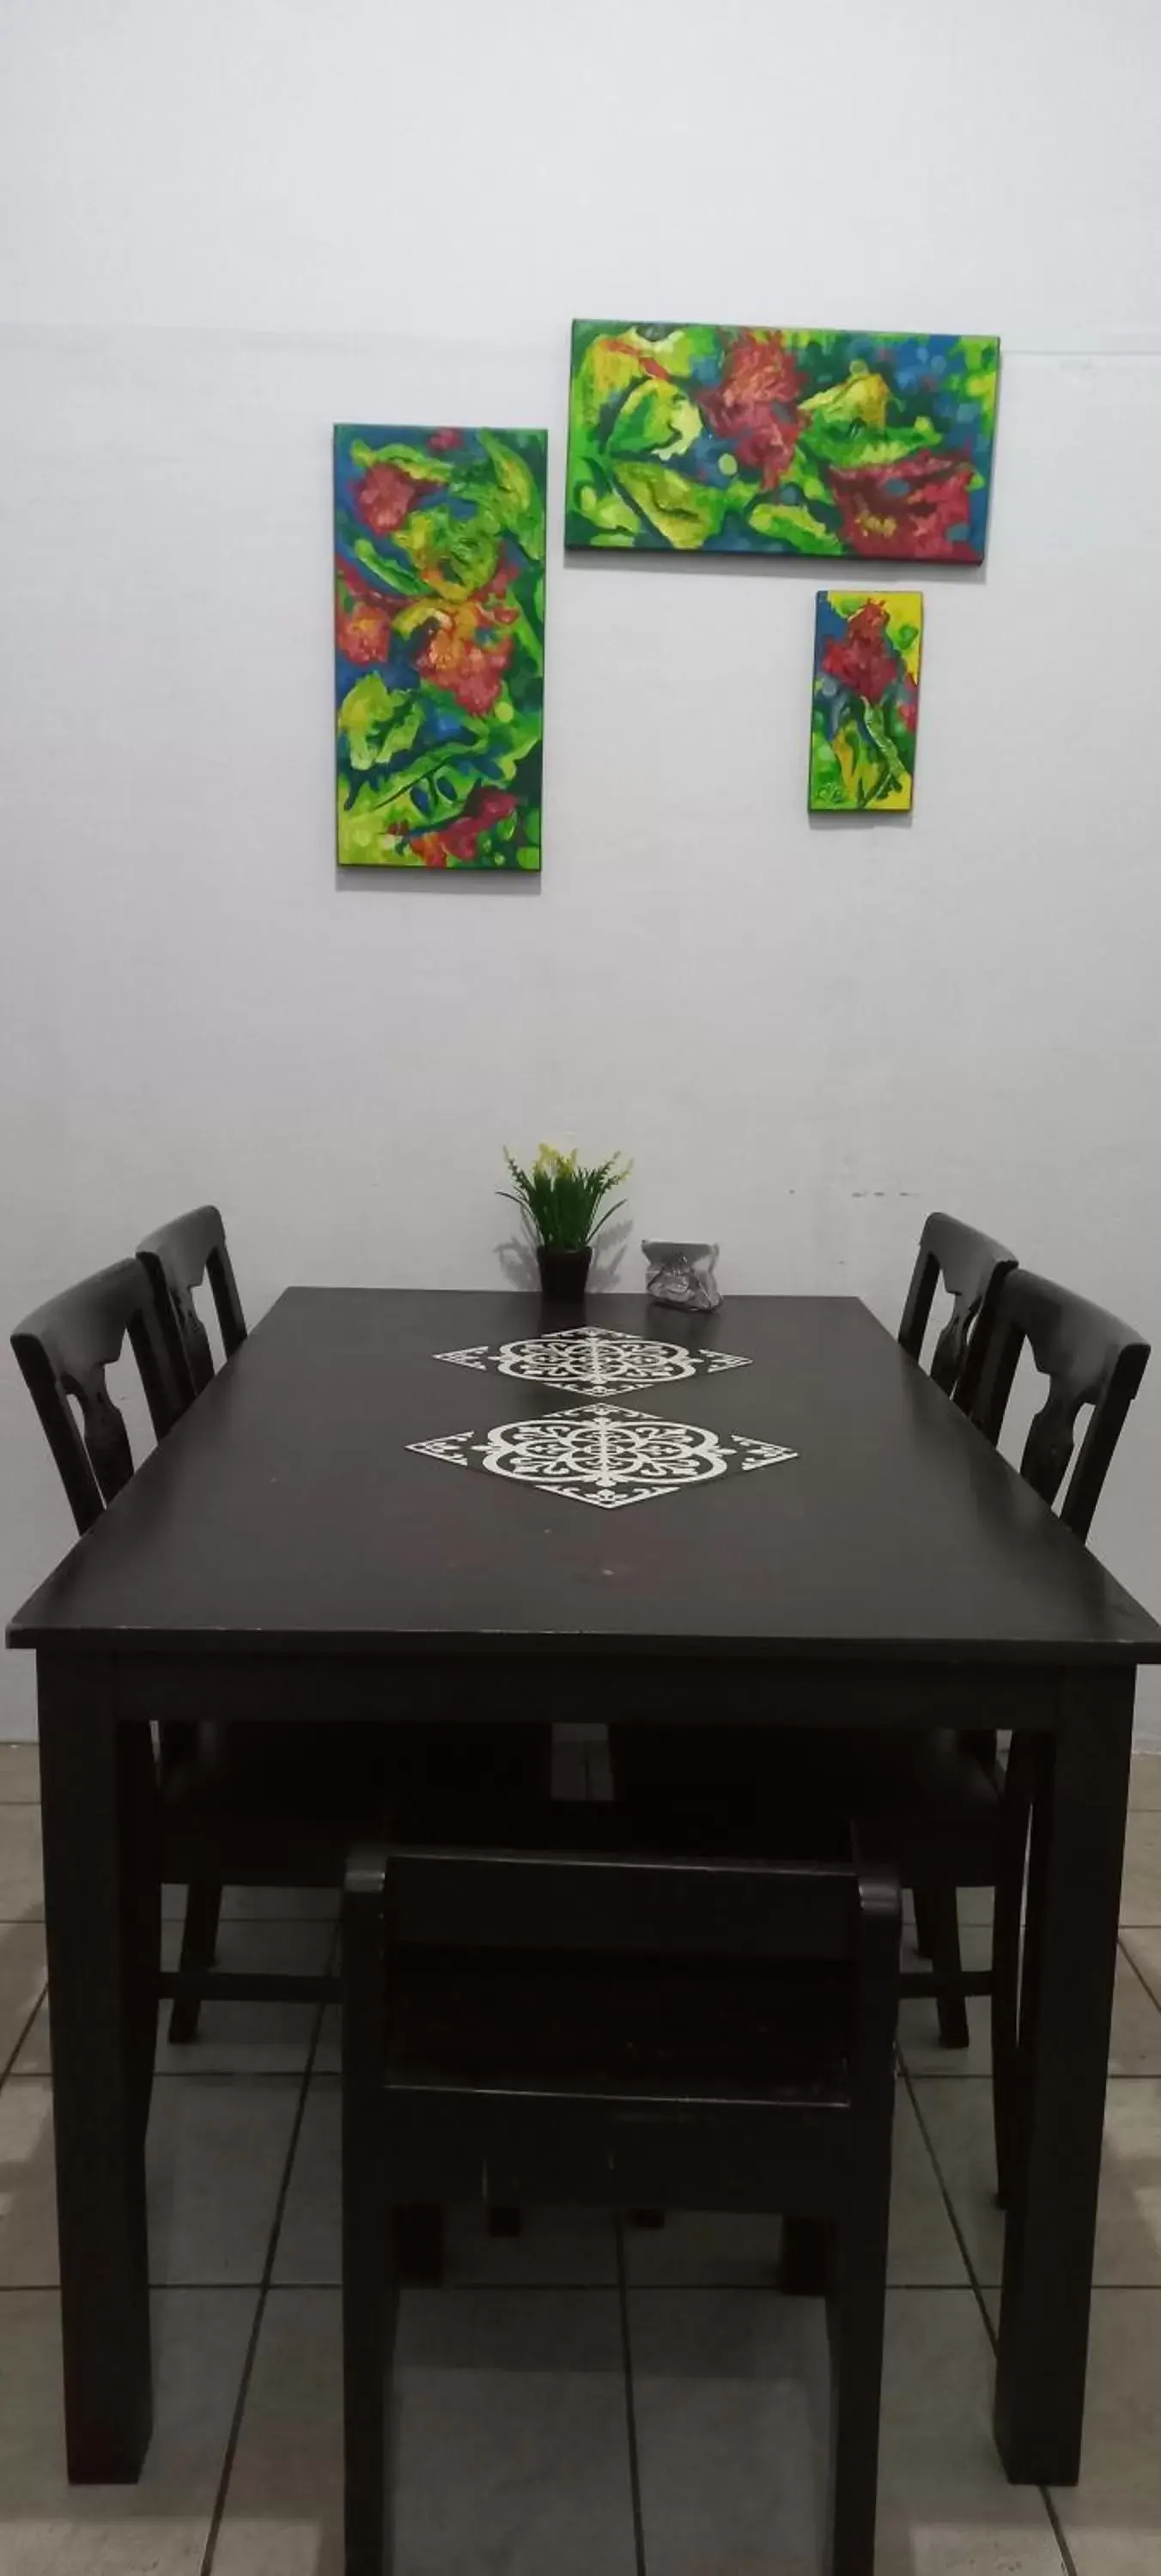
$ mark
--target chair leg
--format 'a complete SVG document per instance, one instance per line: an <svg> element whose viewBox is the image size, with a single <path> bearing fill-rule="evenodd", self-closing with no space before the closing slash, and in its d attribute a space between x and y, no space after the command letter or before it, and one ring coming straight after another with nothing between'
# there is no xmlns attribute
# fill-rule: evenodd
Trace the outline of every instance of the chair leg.
<svg viewBox="0 0 1161 2576"><path fill-rule="evenodd" d="M189 1884L179 1964L181 1973L208 1973L214 1965L222 1894L221 1884L213 1881L195 1880ZM170 2015L168 2037L171 2044L179 2045L191 2043L197 2034L201 1997L197 1993L175 1996Z"/></svg>
<svg viewBox="0 0 1161 2576"><path fill-rule="evenodd" d="M834 2280L828 2317L831 2347L831 2423L826 2576L874 2576L885 2297L887 2194L884 2190L881 2210L840 2227L835 2248Z"/></svg>
<svg viewBox="0 0 1161 2576"><path fill-rule="evenodd" d="M962 1967L956 1894L952 1887L915 1889L917 1935L921 1949L930 1960L937 1986L937 2008L941 2046L951 2049L966 2049L970 2044L970 2031L962 1983Z"/></svg>
<svg viewBox="0 0 1161 2576"><path fill-rule="evenodd" d="M808 2217L793 2216L783 2218L781 2248L778 2269L778 2286L786 2296L819 2297L827 2292L835 2230L831 2222Z"/></svg>
<svg viewBox="0 0 1161 2576"><path fill-rule="evenodd" d="M394 2268L400 2282L416 2285L437 2286L442 2282L444 2263L444 2222L442 2206L436 2204L412 2204L398 2207L392 2213L393 2256Z"/></svg>

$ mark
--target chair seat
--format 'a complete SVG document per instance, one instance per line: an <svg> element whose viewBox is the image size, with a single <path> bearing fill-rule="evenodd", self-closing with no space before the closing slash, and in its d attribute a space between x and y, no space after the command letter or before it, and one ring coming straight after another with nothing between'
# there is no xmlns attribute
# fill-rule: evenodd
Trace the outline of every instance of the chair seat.
<svg viewBox="0 0 1161 2576"><path fill-rule="evenodd" d="M694 1817L705 1800L747 1808L757 1837L781 1836L790 1817L809 1840L819 1841L834 1818L855 1818L892 1857L905 1881L963 1870L959 1884L992 1883L1003 1809L1001 1780L952 1729L932 1732L821 1730L812 1733L708 1728L668 1735L626 1728L619 1731L615 1767L630 1813L651 1827L679 1833L683 1816Z"/></svg>

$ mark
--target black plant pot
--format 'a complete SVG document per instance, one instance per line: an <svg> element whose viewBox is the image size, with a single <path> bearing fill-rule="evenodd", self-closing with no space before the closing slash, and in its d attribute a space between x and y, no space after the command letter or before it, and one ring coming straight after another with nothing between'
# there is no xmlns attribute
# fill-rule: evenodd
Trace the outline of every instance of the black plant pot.
<svg viewBox="0 0 1161 2576"><path fill-rule="evenodd" d="M565 1249L541 1245L536 1248L540 1274L542 1298L547 1302L580 1304L583 1300L592 1257L591 1246Z"/></svg>

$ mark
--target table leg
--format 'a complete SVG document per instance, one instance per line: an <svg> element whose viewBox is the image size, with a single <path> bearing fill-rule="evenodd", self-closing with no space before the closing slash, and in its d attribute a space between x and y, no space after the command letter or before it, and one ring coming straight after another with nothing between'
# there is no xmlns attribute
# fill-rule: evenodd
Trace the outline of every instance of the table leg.
<svg viewBox="0 0 1161 2576"><path fill-rule="evenodd" d="M1069 2485L1079 2476L1094 2241L1131 1745L1134 1673L1108 1669L1073 1673L1063 1678L1059 1731L1039 1748L1029 1864L1012 2189L1005 2244L995 2406L995 2440L1012 2481Z"/></svg>
<svg viewBox="0 0 1161 2576"><path fill-rule="evenodd" d="M141 2033L143 1881L148 1874L147 1820L152 1797L152 1755L148 1731L140 1724L119 1728L115 1722L114 1669L104 1658L40 1656L39 1717L67 2459L69 2478L77 2483L136 2480L151 2434L152 2404Z"/></svg>

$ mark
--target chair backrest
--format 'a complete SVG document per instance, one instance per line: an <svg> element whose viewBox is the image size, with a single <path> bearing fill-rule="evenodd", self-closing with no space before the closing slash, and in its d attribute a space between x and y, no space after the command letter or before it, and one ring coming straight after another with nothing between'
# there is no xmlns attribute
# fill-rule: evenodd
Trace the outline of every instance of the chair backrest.
<svg viewBox="0 0 1161 2576"><path fill-rule="evenodd" d="M108 1392L105 1373L128 1341L139 1369L155 1434L161 1439L184 1410L187 1398L175 1375L159 1327L149 1282L140 1261L121 1261L71 1287L30 1314L13 1332L12 1345L56 1462L79 1530L85 1532L133 1475L134 1463L123 1417ZM74 1399L82 1414L80 1427L73 1409Z"/></svg>
<svg viewBox="0 0 1161 2576"><path fill-rule="evenodd" d="M918 1362L935 1292L941 1279L953 1299L953 1309L936 1342L930 1369L932 1380L964 1410L970 1410L990 1336L998 1293L1006 1276L1016 1268L1016 1256L1002 1244L943 1212L932 1212L925 1224L897 1338L904 1351Z"/></svg>
<svg viewBox="0 0 1161 2576"><path fill-rule="evenodd" d="M898 1946L899 1891L893 1871L859 1854L844 1833L845 1857L791 1860L717 1852L694 1858L616 1848L617 1817L599 1824L590 1811L581 1825L575 1815L560 1831L572 1847L546 1848L544 1819L530 1821L530 1843L395 1842L366 1857L366 1867L385 1889L389 1941L421 1947L708 1959L853 1962L861 1952L867 1925L885 1921ZM357 1857L348 1873L348 1889L359 1883L362 1860Z"/></svg>
<svg viewBox="0 0 1161 2576"><path fill-rule="evenodd" d="M204 1277L208 1278L226 1355L231 1356L246 1338L247 1329L220 1214L216 1207L208 1205L189 1211L157 1229L138 1246L138 1256L148 1274L161 1326L179 1383L186 1381L191 1395L201 1393L214 1377L214 1365L210 1342L195 1306L192 1291Z"/></svg>
<svg viewBox="0 0 1161 2576"><path fill-rule="evenodd" d="M1086 1538L1113 1452L1149 1358L1150 1346L1128 1324L1056 1283L1018 1269L1001 1284L992 1332L971 1407L971 1417L993 1442L998 1438L1021 1353L1027 1344L1039 1373L1048 1379L1048 1395L1028 1430L1020 1471L1047 1503L1055 1503L1073 1457L1077 1415L1088 1404L1093 1410L1060 1507L1060 1519L1080 1537Z"/></svg>

